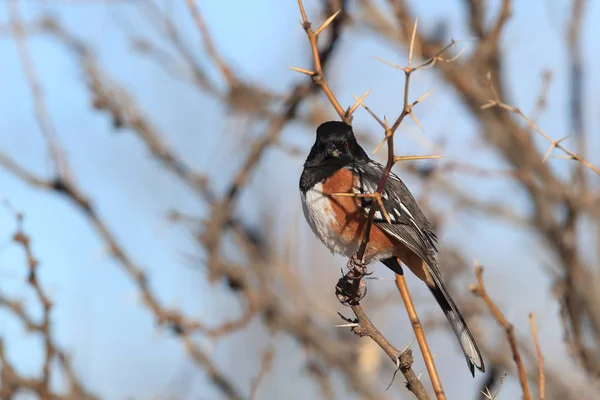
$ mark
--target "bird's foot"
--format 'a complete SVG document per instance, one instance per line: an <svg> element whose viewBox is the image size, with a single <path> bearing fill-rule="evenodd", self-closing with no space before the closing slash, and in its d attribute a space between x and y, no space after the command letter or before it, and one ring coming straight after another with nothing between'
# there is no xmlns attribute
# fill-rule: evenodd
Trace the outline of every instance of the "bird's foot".
<svg viewBox="0 0 600 400"><path fill-rule="evenodd" d="M373 273L368 271L365 262L360 258L356 252L352 254L347 263L347 267L349 271L346 275L350 279L361 279L365 276L371 275Z"/></svg>
<svg viewBox="0 0 600 400"><path fill-rule="evenodd" d="M361 300L367 295L367 285L365 281L360 278L355 277L352 270L339 279L335 289L337 298L342 304L347 306L358 305Z"/></svg>

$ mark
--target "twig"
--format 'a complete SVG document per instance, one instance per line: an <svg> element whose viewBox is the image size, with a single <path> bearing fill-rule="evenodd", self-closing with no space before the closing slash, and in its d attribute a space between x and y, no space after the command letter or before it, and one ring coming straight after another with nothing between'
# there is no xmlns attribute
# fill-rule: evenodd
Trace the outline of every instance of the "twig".
<svg viewBox="0 0 600 400"><path fill-rule="evenodd" d="M16 163L5 154L0 153L0 164L16 176L36 186L63 196L69 200L88 220L102 239L113 257L115 257L128 275L135 283L140 293L143 303L152 313L159 325L164 324L171 328L174 333L181 335L184 344L190 355L199 365L205 369L215 384L231 399L239 399L243 398L226 377L213 366L212 362L189 337L189 332L202 329L203 325L188 318L177 310L167 308L162 305L154 291L150 287L147 276L141 267L136 264L99 214L90 200L82 191L70 174L67 161L64 157L53 157L54 166L56 170L56 177L47 180L37 177ZM57 24L47 23L46 28L54 33L62 40L71 46L81 58L83 64L89 67L90 58L89 53L80 41L72 37ZM132 120L132 127L143 131L145 126L150 126L142 117ZM245 325L247 316L242 318L241 322L229 324L216 328L228 332L232 326ZM60 148L56 137L52 136L52 141L47 140L49 146ZM164 160L166 164L175 166L176 159L171 160L167 155ZM50 120L48 115L47 119L38 119L41 129ZM39 91L32 94L37 97L39 102L43 103L43 99L39 97ZM56 163L64 164L61 168Z"/></svg>
<svg viewBox="0 0 600 400"><path fill-rule="evenodd" d="M539 396L539 400L545 400L545 383L544 364L544 360L541 349L538 337L537 330L534 313L530 313L529 316L532 334L535 346L537 356L538 364L538 374Z"/></svg>
<svg viewBox="0 0 600 400"><path fill-rule="evenodd" d="M359 260L363 260L369 240L371 228L375 214L378 210L385 216L386 211L381 202L381 197L384 190L386 181L394 164L398 161L408 159L435 158L431 156L419 157L415 156L405 157L395 157L393 140L395 132L407 115L411 115L415 121L419 125L418 121L412 112L413 107L429 95L429 93L409 104L408 95L411 74L415 71L432 66L439 60L443 60L440 55L454 45L454 41L439 51L432 57L423 63L415 67L412 66L412 61L417 24L415 22L409 53L408 66L402 69L405 73L404 103L402 112L391 127L387 124L387 120L378 118L363 102L366 94L360 98L356 98L356 102L363 106L384 129L388 148L388 160L384 170L383 175L376 191L369 195L377 200L378 207L371 207L367 218L363 235L357 254ZM311 25L306 16L302 0L298 0L304 28L309 39L315 62L315 72L309 71L299 71L317 78L321 88L342 120L347 123L351 123L351 117L345 113L334 95L331 91L320 71L320 65L317 48L317 34L311 30ZM418 338L420 338L419 343L438 399L446 399L429 349L420 324L415 324L413 328ZM408 290L400 291L410 314L416 315ZM326 25L335 17L335 15L326 21L316 32L321 32ZM418 321L418 318L411 318L411 322ZM356 105L347 110L356 110Z"/></svg>
<svg viewBox="0 0 600 400"><path fill-rule="evenodd" d="M213 206L213 216L207 224L202 238L208 252L209 279L213 282L216 278L215 267L219 262L219 255L221 238L220 231L230 221L234 203L243 187L247 182L257 164L268 147L276 142L284 126L294 117L300 104L312 90L312 85L298 84L285 99L282 111L272 118L264 135L259 138L257 142L252 145L250 151L241 167L226 190L226 194L223 200ZM337 20L331 23L333 33L330 37L328 43L317 54L319 61L319 67L322 71L328 62L339 38L341 21ZM344 7L345 1L341 2Z"/></svg>
<svg viewBox="0 0 600 400"><path fill-rule="evenodd" d="M393 66L403 70L405 73L405 80L402 112L391 127L388 126L387 121L383 121L379 118L365 105L361 101L361 104L385 130L385 140L387 141L388 153L388 159L380 182L375 193L381 195L385 189L385 185L394 164L399 161L436 158L440 156L412 156L396 157L394 151L394 134L407 115L412 114L413 107L426 98L428 94L422 96L414 102L409 103L409 99L410 77L413 72L426 67L436 62L446 50L454 46L456 42L454 40L449 44L440 50L432 57L416 67L411 66L417 24L415 23L409 51L409 65L406 67ZM379 208L372 207L368 215L362 240L358 252L359 259L363 259L369 240L371 227L373 222L375 213Z"/></svg>
<svg viewBox="0 0 600 400"><path fill-rule="evenodd" d="M34 255L31 246L31 239L23 230L23 215L16 212L17 228L12 238L14 242L21 246L24 252L28 269L28 282L35 293L36 297L42 308L42 320L38 323L26 312L24 306L19 302L6 298L0 294L0 305L5 307L23 323L28 331L39 333L43 338L43 343L45 354L42 366L42 377L38 380L21 378L11 366L5 357L2 349L0 348L0 359L3 365L3 377L2 382L5 389L17 385L32 391L42 398L60 398L51 391L52 369L53 362L57 359L60 367L65 374L70 386L70 398L90 399L94 398L87 393L77 377L67 356L57 345L52 336L51 319L52 302L40 284L37 277L38 261ZM0 389L0 398L10 398L7 393Z"/></svg>
<svg viewBox="0 0 600 400"><path fill-rule="evenodd" d="M258 388L260 384L264 378L270 370L274 355L274 349L267 349L263 354L260 370L258 375L251 381L250 400L255 400Z"/></svg>
<svg viewBox="0 0 600 400"><path fill-rule="evenodd" d="M354 322L358 323L358 326L352 328L353 332L360 336L367 336L373 340L379 347L383 349L388 356L398 367L405 378L407 387L419 400L430 399L421 381L412 369L413 360L412 351L408 348L402 351L400 351L390 344L387 340L372 323L366 314L361 305L353 305L351 308L357 318ZM350 322L354 320L343 319Z"/></svg>
<svg viewBox="0 0 600 400"><path fill-rule="evenodd" d="M417 25L415 22L410 44L408 66L401 69L405 72L405 80L402 112L391 127L384 118L383 122L363 104L366 109L378 122L384 128L388 151L388 159L380 182L375 193L381 196L385 188L386 182L393 166L396 162L408 159L412 160L423 158L436 158L436 156L420 156L396 157L394 151L394 134L407 115L412 115L413 107L426 98L427 94L409 104L410 77L412 73L418 70L434 64L446 50L454 46L455 40L440 50L432 57L416 67L411 66ZM403 277L396 275L397 285L404 302L419 344L434 390L438 399L446 399L432 356L409 293ZM365 254L375 213L381 206L371 208L368 215L361 243L358 252L358 258L362 260Z"/></svg>
<svg viewBox="0 0 600 400"><path fill-rule="evenodd" d="M434 391L438 399L446 399L442 386L433 358L430 351L424 331L413 303L404 276L400 274L396 274L396 285L404 303L418 343L422 351L427 370L428 370Z"/></svg>
<svg viewBox="0 0 600 400"><path fill-rule="evenodd" d="M560 149L572 159L576 160L600 176L600 170L581 156L568 150L560 144L566 137L556 140L554 140L540 128L518 108L504 103L498 100L487 100L489 101L480 108L485 109L493 107L500 107L518 115L529 125L529 127L537 132L548 141L550 142L550 146L546 156L543 158L546 159L551 151L555 148Z"/></svg>
<svg viewBox="0 0 600 400"><path fill-rule="evenodd" d="M185 0L188 8L201 35L202 39L210 57L211 57L221 72L224 78L228 83L230 87L234 87L238 82L238 80L219 54L213 42L204 20L197 7L195 0Z"/></svg>
<svg viewBox="0 0 600 400"><path fill-rule="evenodd" d="M48 113L44 100L43 90L41 86L27 47L26 38L26 32L22 22L19 9L18 0L8 0L8 7L11 30L15 40L25 75L31 91L34 103L35 115L37 121L41 132L48 146L53 164L59 174L70 178L70 172L67 167L64 152L59 143L55 127Z"/></svg>
<svg viewBox="0 0 600 400"><path fill-rule="evenodd" d="M30 244L30 238L23 232L22 225L23 218L22 214L17 214L18 227L16 232L13 236L13 241L21 245L25 253L29 270L28 277L28 281L34 290L38 299L42 306L43 310L43 314L42 321L39 327L44 339L45 355L42 380L43 384L41 395L47 395L49 390L51 367L51 363L55 353L54 343L51 338L51 326L50 315L52 306L52 302L40 286L37 276L38 261L33 255Z"/></svg>
<svg viewBox="0 0 600 400"><path fill-rule="evenodd" d="M308 363L307 370L316 381L318 385L322 395L325 400L335 400L334 392L330 381L329 372L326 368L313 361Z"/></svg>
<svg viewBox="0 0 600 400"><path fill-rule="evenodd" d="M473 294L483 299L498 323L502 326L506 333L507 338L509 342L515 363L517 367L519 379L523 393L523 400L531 400L531 396L524 365L520 355L514 330L514 326L506 319L504 315L491 299L486 291L483 280L483 268L475 261L476 268L475 270L477 281L477 285L471 285L470 288Z"/></svg>
<svg viewBox="0 0 600 400"><path fill-rule="evenodd" d="M315 71L302 70L297 68L292 68L297 71L311 76L314 82L318 84L342 120L351 125L353 112L361 105L385 128L389 154L388 163L378 190L374 193L364 196L376 198L379 207L371 207L365 231L358 254L359 259L363 259L368 241L370 229L376 210L380 209L383 215L387 214L381 200L381 196L387 177L391 170L392 165L398 160L394 157L393 142L393 135L394 131L389 128L386 120L382 121L365 106L363 102L369 91L359 98L356 96L356 103L345 112L324 78L321 67L321 61L317 45L318 34L322 32L335 18L339 12L334 14L321 25L316 31L312 31L311 24L307 17L302 0L297 0L302 18L302 25L307 34L310 43L314 61ZM392 352L389 343L370 322L359 304L353 304L352 308L357 318L358 326L351 329L361 336L365 335L370 337L395 361L399 355L398 351ZM412 359L407 363L401 369L408 381L412 382L409 388L419 399L425 392L420 383L411 368ZM421 99L409 105L407 100L408 94L408 80L405 89L405 104L402 115L397 124L396 129L406 114L410 114L413 106L417 104ZM423 67L419 66L411 69L408 75L414 70ZM436 393L443 393L440 386ZM356 281L354 287L358 288L358 281ZM436 60L429 60L430 64ZM368 327L365 329L363 323ZM411 159L418 159L417 156Z"/></svg>
<svg viewBox="0 0 600 400"><path fill-rule="evenodd" d="M342 10L338 11L321 24L317 30L314 32L307 17L302 0L298 0L298 5L300 9L302 20L302 25L309 39L314 65L314 71L303 70L298 68L291 68L294 70L311 76L313 82L319 86L330 102L337 113L344 122L351 124L352 118L350 110L354 111L357 107L352 107L348 109L348 113L346 113L333 93L326 80L322 66L322 62L318 47L318 38L320 33L331 24Z"/></svg>
<svg viewBox="0 0 600 400"><path fill-rule="evenodd" d="M581 31L583 26L582 21L587 4L587 0L574 0L572 3L571 18L567 30L568 54L570 86L569 106L571 130L576 140L577 152L581 157L585 157L586 151L586 140L584 110L583 104L584 100L584 83L583 60L580 42ZM587 182L581 162L575 170L575 177L580 186L582 196L585 196L587 189Z"/></svg>

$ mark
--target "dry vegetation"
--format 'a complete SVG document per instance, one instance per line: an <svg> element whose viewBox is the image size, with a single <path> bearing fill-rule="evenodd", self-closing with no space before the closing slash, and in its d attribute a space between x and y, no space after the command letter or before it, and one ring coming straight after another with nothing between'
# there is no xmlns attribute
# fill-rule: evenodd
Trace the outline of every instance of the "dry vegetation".
<svg viewBox="0 0 600 400"><path fill-rule="evenodd" d="M273 87L244 79L243 71L227 62L211 33L211 23L203 18L201 2L185 0L186 17L193 21L214 74L207 73L206 62L200 64L171 14L150 2L139 6L159 27L160 32L190 73L190 86L224 105L227 112L257 132L229 140L249 142L236 150L234 168L227 175L215 168L202 171L179 154L128 88L112 79L89 43L72 33L61 21L50 16L34 20L24 19L19 0L7 0L8 21L1 32L14 43L33 100L34 114L53 167L45 173L34 172L17 154L0 150L0 167L7 176L60 198L85 220L138 293L143 311L180 343L199 371L211 380L211 393L227 399L308 398L312 392L325 399L347 398L350 391L358 398L446 398L453 375L468 375L453 347L431 346L431 332L448 329L441 313L421 314L423 297L411 293L403 277L397 278L397 289L384 291L385 282L349 279L360 273L351 269L337 284L355 292L367 283L372 288L364 300L350 304L353 317L335 313L337 302L333 290L339 266L330 258L301 257L296 222L283 227L276 214L263 217L258 227L247 219L242 196L251 196L254 202L288 211L294 209L251 187L263 178L261 166L270 150L277 149L298 162L309 149L286 143L282 132L293 124L312 135L318 123L334 118L350 122L363 109L375 123L356 128L366 148L376 150L387 145L386 173L373 197L377 202L393 166L401 176L416 178L423 189L418 198L439 232L447 231L451 211L435 205L440 194L457 209L473 210L534 240L553 266L548 273L563 339L544 347L527 294L489 289L498 282L484 281L483 269L455 239L442 244L440 258L445 277L481 345L488 369L482 380L472 380L460 392L476 398L509 398L519 392L523 399L600 398L600 292L596 290L598 254L590 254L590 243L600 244L599 160L587 157L589 136L584 127L584 71L579 39L586 1L573 0L566 37L569 93L567 115L570 136L537 126L547 104L551 75L545 73L533 112L525 113L509 101L512 80L505 65L507 49L501 47L501 38L513 13L511 0L498 1L492 17L485 1L465 0L456 5L466 11L468 29L475 39L455 40L424 33L410 1L332 0L298 6L306 38L295 45L306 49L306 64L290 68L301 73L288 92L275 93ZM191 261L200 271L197 279L209 282L218 292L241 302L216 325L170 304L161 295L146 266L140 264L89 193L69 159L42 89L38 65L31 56L30 36L42 35L57 43L75 59L91 100L91 109L111 119L114 129L136 138L171 179L186 187L204 212L169 211L168 222L185 228L201 255ZM23 392L45 399L98 399L97 383L87 383L70 361L78 356L57 342L53 326L53 299L38 277L40 266L35 247L36 232L28 229L28 212L0 191L17 227L14 232L1 228L22 251L27 283L42 311L40 319L21 300L0 294L0 308L22 323L27 331L42 338L43 355L38 374L21 373L6 349L11 341L0 330L1 399L10 399ZM429 101L431 92L413 94L413 75L436 74L441 86L431 90L447 92L469 115L487 152L501 159L505 170L481 167L464 158L444 159L442 145L430 146L436 154L429 156L398 155L405 148L398 134L410 121L427 133L427 126L418 119L419 109ZM406 59L404 67L382 59L394 68L399 80L404 79L403 91L389 103L400 104L391 120L368 107L370 90L346 106L334 86L352 84L338 81L335 68L341 40L350 31L370 34ZM233 364L223 364L201 342L226 343L233 337L260 352L245 380ZM500 196L494 201L484 200L454 177L457 172L469 176L469 182L509 179L512 191L527 199L528 207L520 211ZM312 386L305 393L268 383L278 366L292 362L303 365L297 379L301 386ZM161 45L137 38L133 47L151 62L160 62ZM378 326L396 318L402 299L414 332L405 324L394 330ZM505 282L522 278L513 267L495 273ZM456 365L457 372L436 368L438 353ZM559 347L567 349L569 360L544 357ZM280 337L293 338L301 352L282 348ZM508 318L516 314L521 322L528 314L530 325L516 326ZM503 306L514 300L517 312L503 313ZM370 232L366 228L359 255L363 255ZM518 392L503 389L509 380L519 387ZM386 387L397 369L403 374ZM202 119L190 120L202 131ZM535 269L536 265L521 265L518 269ZM280 197L297 201L297 194ZM371 207L370 224L377 208ZM542 137L550 147L540 147ZM413 332L419 347L412 346ZM57 375L65 384L54 384ZM205 398L201 392L189 398ZM519 253L511 256L519 264Z"/></svg>

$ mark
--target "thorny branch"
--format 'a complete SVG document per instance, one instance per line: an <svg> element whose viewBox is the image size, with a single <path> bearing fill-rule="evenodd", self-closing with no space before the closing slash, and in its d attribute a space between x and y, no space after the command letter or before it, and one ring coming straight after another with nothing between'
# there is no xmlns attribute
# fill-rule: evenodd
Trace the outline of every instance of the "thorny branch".
<svg viewBox="0 0 600 400"><path fill-rule="evenodd" d="M389 222L389 217L384 207L381 198L388 177L394 164L399 161L438 157L430 156L421 157L417 156L397 157L394 153L394 134L406 116L410 115L416 123L421 125L412 111L413 107L429 95L429 93L409 104L409 91L411 74L420 69L434 66L439 61L454 61L442 59L441 55L447 50L455 45L454 41L437 52L434 56L417 66L412 66L414 43L417 25L415 23L409 51L408 67L402 69L405 73L404 103L402 112L390 128L386 119L382 120L378 117L364 104L364 100L369 92L356 99L356 104L348 108L348 112L344 112L337 99L331 90L320 69L320 62L317 47L318 34L324 30L336 17L337 13L333 15L323 23L317 30L313 31L306 15L302 0L298 0L303 26L307 34L311 47L314 59L315 71L310 71L297 68L291 68L297 71L311 76L321 88L333 107L344 122L351 123L352 117L351 113L361 104L384 129L388 148L388 160L381 180L375 193L364 195L366 197L372 197L379 207L372 207L367 218L363 236L357 255L357 260L363 260L368 242L374 217L378 209ZM398 287L406 306L430 375L436 396L440 399L445 398L441 383L436 370L434 362L405 282L403 277L397 276L397 283ZM364 314L357 301L350 303L358 319L358 324L362 328L362 322L358 314ZM354 292L358 293L361 287L360 280L352 277ZM351 274L360 276L360 272L350 271ZM346 194L337 193L341 196Z"/></svg>
<svg viewBox="0 0 600 400"><path fill-rule="evenodd" d="M533 228L533 234L544 242L547 252L558 259L559 274L555 278L555 296L559 302L566 341L574 357L581 361L586 371L596 378L599 371L595 346L586 346L581 338L584 331L591 334L597 343L600 330L600 302L591 282L595 281L592 265L587 264L585 256L576 245L576 228L583 215L590 216L598 227L598 197L589 194L582 196L580 190L574 190L569 180L563 180L549 168L548 163L541 163L543 156L537 148L530 132L530 126L524 127L512 116L510 111L501 107L492 107L482 112L481 106L493 99L503 102L515 79L504 66L506 59L498 43L511 15L512 1L502 0L499 15L492 18L491 29L486 32L484 18L485 2L465 0L464 4L469 8L470 26L479 39L471 57L462 62L437 64L437 69L445 83L449 85L477 123L482 137L488 142L490 151L501 155L516 173L514 182L523 189L532 205L528 224ZM406 0L388 0L395 14L395 21L390 22L372 0L361 0L361 23L376 33L382 38L405 48L409 47L414 15ZM440 44L440 35L423 36L417 33L417 47L425 57L433 55ZM581 8L585 6L585 1L574 0L570 29L581 30L583 23ZM570 35L569 51L575 53L573 40L579 36L576 32ZM556 387L556 398L564 398L565 388ZM578 62L578 58L569 56L569 66ZM565 209L567 214L565 219L556 209ZM577 151L579 157L584 160L584 153ZM578 167L586 167L585 163L578 162ZM574 78L583 80L582 75ZM553 144L557 141L549 140Z"/></svg>
<svg viewBox="0 0 600 400"><path fill-rule="evenodd" d="M562 319L567 333L566 339L590 376L597 376L597 355L593 347L582 340L597 337L599 314L590 268L576 245L574 234L577 220L589 216L598 221L598 195L592 191L574 190L544 163L554 148L563 149L560 140L546 139L552 144L545 158L532 143L529 122L524 127L512 115L515 111L497 104L482 112L481 105L493 99L504 104L515 104L505 99L510 86L499 44L504 28L511 15L511 1L502 0L498 14L486 22L485 2L465 0L464 4L469 8L469 25L479 40L472 54L465 62L434 62L441 76L471 112L491 147L506 160L510 167L505 175L524 189L532 203L532 215L522 214L499 202L492 204L480 200L453 184L444 174L463 167L449 164L432 170L409 166L409 171L421 177L426 185L445 185L444 193L462 207L493 215L502 220L526 226L543 239L549 254L557 256L557 264L564 272L556 277L555 292L560 301ZM152 152L153 156L215 210L221 210L223 205L231 204L219 218L214 218L212 232L220 234L231 229L246 254L254 261L261 254L267 254L266 243L234 216L234 203L268 148L278 143L278 118L289 112L281 126L296 118L297 106L318 88L319 79L309 85L299 84L290 90L281 109L274 113L261 114L260 118L268 117L269 129L251 146L253 155L243 166L221 200L212 189L208 176L195 172L163 139L169 136L156 128L129 93L108 78L85 44L48 19L34 28L60 39L77 56L98 108L108 113L116 125L130 130ZM213 250L210 270L214 279L223 277L231 289L247 299L246 311L240 318L212 328L182 315L158 305L165 318L156 318L173 328L192 357L204 368L219 387L226 387L229 382L197 348L191 335L197 332L215 338L244 327L257 315L262 316L267 326L287 332L303 346L315 350L324 366L311 362L311 371L327 399L333 398L330 367L339 369L363 398L378 398L369 383L354 366L347 347L316 325L310 312L290 312L281 305L264 273L250 265L239 265L222 260L219 241L211 242L207 230L201 240ZM38 176L20 164L15 156L0 152L0 165L27 184L68 197L95 227L105 241L106 237L93 218L96 210L91 201L82 194L66 166L60 167L64 156L59 139L45 108L43 93L26 45L26 28L20 18L15 0L10 0L9 6L11 22L9 31L13 33L26 78L33 94L35 114L49 151L56 173L49 178ZM369 0L360 0L360 12L369 8L371 23L366 24L359 12L350 15L353 26L365 25L392 43L410 49L423 58L434 57L441 47L440 36L425 36L416 31L414 16L405 0L388 0L395 18L391 20ZM571 112L574 126L582 127L582 51L577 49L586 1L575 0L568 31L569 63L572 73ZM536 353L521 345L521 355L532 366L538 359L538 370L526 370L528 380L540 382L540 397L544 396L541 374L545 376L548 398L571 398L575 391L558 370L549 365L544 369L535 333ZM211 60L229 85L241 78L223 61L193 0L188 0L188 6ZM9 387L2 385L0 397L11 396L16 387L38 393L47 386L43 379L23 379L11 365L4 351L5 341L0 343L0 360L2 364L2 382L15 382ZM321 76L324 82L328 56L335 47L346 10L342 6L343 11L324 26L333 33L321 51ZM0 303L34 332L43 324L30 318L20 303L1 297ZM177 26L172 22L168 36L199 79L207 80L194 62L191 50L178 45ZM377 330L369 330L393 362L405 360L409 371L411 366L410 350L399 352L376 335ZM498 368L508 369L512 360L493 346L483 344L482 349ZM367 96L367 92L349 108L334 107L341 119L348 121ZM585 130L576 128L571 133L578 137L576 154L585 160ZM143 270L124 268L137 285L147 283ZM576 170L589 169L597 173L597 169L566 153L568 157L577 161ZM333 15L340 7L337 1L328 1L327 15ZM68 363L68 358L55 345L54 357ZM477 168L476 176L493 177L489 172ZM356 329L360 329L368 318L358 317ZM312 76L316 73L316 65L310 70L299 70ZM533 111L531 119L537 127L537 112ZM358 306L352 309L357 316L364 311ZM415 376L416 390L424 387ZM320 27L314 33L316 47ZM256 95L251 99L256 103L263 101ZM256 264L263 268L266 262L262 259ZM566 210L564 219L557 209ZM69 398L53 394L50 398ZM524 340L516 336L516 344ZM117 259L121 265L128 260Z"/></svg>
<svg viewBox="0 0 600 400"><path fill-rule="evenodd" d="M311 315L296 315L278 307L278 301L271 289L263 286L267 281L263 268L244 270L240 266L220 260L220 254L215 259L211 269L215 277L224 277L232 289L245 295L249 305L249 312L239 320L213 329L206 328L198 321L191 320L175 310L164 308L151 290L145 274L128 255L96 211L92 204L83 194L75 183L61 176L50 179L40 178L26 170L5 154L0 153L0 165L16 176L39 188L55 192L69 199L88 219L105 242L113 255L133 279L140 291L145 304L152 312L159 323L168 324L179 337L191 358L204 369L213 382L227 398L244 398L240 393L193 341L191 334L199 332L211 336L216 336L245 326L256 312L261 312L267 324L284 330L297 339L302 345L315 349L327 364L341 370L347 377L353 389L364 397L370 399L379 398L358 370L352 367L351 355L337 342L326 340L327 334L310 323ZM52 20L46 19L42 25L44 30L57 38L78 56L98 109L107 109L115 121L117 127L126 127L136 134L152 151L153 155L191 187L198 187L197 193L216 209L222 204L232 204L248 177L250 172L258 163L267 147L274 142L284 124L295 117L297 108L301 101L313 91L311 85L296 85L289 95L282 112L273 118L265 136L259 139L245 164L227 192L225 199L222 203L208 187L207 182L189 168L160 140L161 135L148 121L116 85L105 78L84 42L73 36ZM238 235L253 262L257 263L256 256L260 254L260 241L250 232L230 217L222 219L223 225L217 229L232 227L234 232ZM332 35L329 42L321 51L322 67L330 56L339 34ZM254 288L252 282L257 278L248 275L256 272L262 287ZM210 240L203 239L206 248L213 251ZM234 208L227 207L230 214ZM333 30L339 33L339 27ZM335 22L332 27L339 26Z"/></svg>
<svg viewBox="0 0 600 400"><path fill-rule="evenodd" d="M312 80L320 87L342 120L350 125L352 118L352 114L362 102L368 93L368 92L358 99L355 104L344 111L339 102L331 90L323 74L322 66L322 62L317 45L318 36L328 25L332 23L340 12L338 11L325 21L321 25L316 31L312 31L311 24L307 17L302 0L297 0L302 18L302 24L310 43L314 61L315 71L309 71L296 68L291 69L311 76ZM428 398L426 393L421 383L416 377L411 368L412 360L411 354L407 352L398 352L379 332L372 324L359 304L356 302L350 305L357 318L357 327L353 328L353 331L361 336L367 336L374 340L388 355L392 360L399 365L401 371L407 380L407 388L415 394L419 399ZM360 279L355 279L352 286L356 287L360 283ZM362 259L363 250L359 257Z"/></svg>
<svg viewBox="0 0 600 400"><path fill-rule="evenodd" d="M569 158L577 161L597 174L600 175L600 169L599 169L586 160L581 156L567 149L560 143L568 138L568 136L566 136L557 140L554 140L525 115L520 109L501 102L497 100L490 100L480 108L485 109L497 106L517 114L535 131L539 133L545 139L550 142L550 146L546 154L542 159L544 163L551 154L552 150L557 148L563 151Z"/></svg>
<svg viewBox="0 0 600 400"><path fill-rule="evenodd" d="M403 110L390 128L385 118L382 122L369 108L362 104L365 108L379 123L385 131L385 140L387 141L388 157L384 172L375 194L381 198L387 180L394 164L399 161L406 160L437 158L436 156L427 156L423 157L415 156L402 157L395 156L394 145L394 134L407 115L411 116L415 122L419 125L418 119L414 116L412 108L429 95L429 93L409 104L409 91L411 74L420 69L432 66L438 61L446 61L441 56L445 51L454 46L454 41L439 51L432 57L416 67L412 66L414 43L418 25L415 22L409 50L408 66L404 68L398 67L405 72L405 80L403 102ZM420 347L431 379L435 394L438 399L445 399L445 395L423 329L415 309L403 275L396 274L396 284L404 303ZM364 233L358 252L358 258L363 260L369 239L371 228L377 208L372 207L367 218ZM384 209L380 207L382 214Z"/></svg>

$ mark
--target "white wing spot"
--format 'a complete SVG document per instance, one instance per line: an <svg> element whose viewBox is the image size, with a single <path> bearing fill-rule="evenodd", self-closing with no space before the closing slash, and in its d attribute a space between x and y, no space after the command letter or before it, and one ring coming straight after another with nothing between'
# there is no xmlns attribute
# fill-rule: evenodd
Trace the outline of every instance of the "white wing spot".
<svg viewBox="0 0 600 400"><path fill-rule="evenodd" d="M404 204L400 201L399 203L401 208L405 211L410 218L410 219L414 221L414 217L413 216Z"/></svg>

